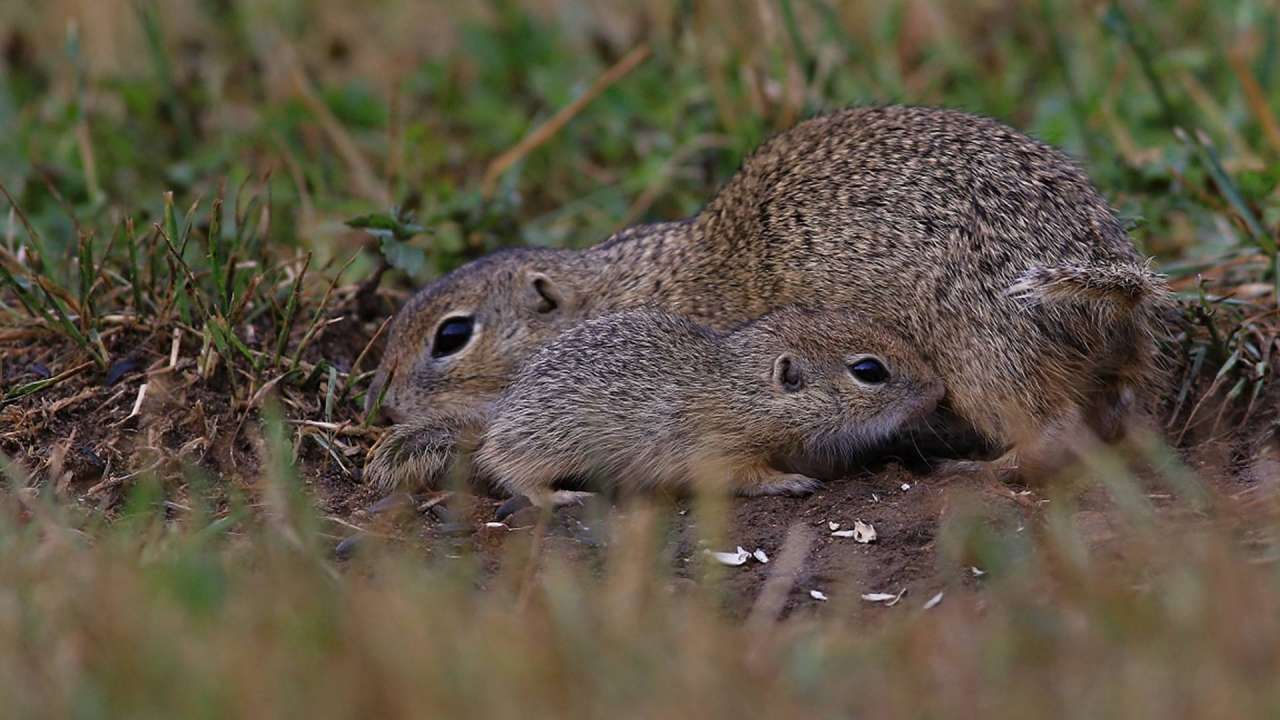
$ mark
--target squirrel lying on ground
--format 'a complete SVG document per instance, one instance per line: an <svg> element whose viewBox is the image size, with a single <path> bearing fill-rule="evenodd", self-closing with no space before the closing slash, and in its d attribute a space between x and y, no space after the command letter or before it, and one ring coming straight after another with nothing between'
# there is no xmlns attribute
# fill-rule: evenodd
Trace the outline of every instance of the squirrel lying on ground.
<svg viewBox="0 0 1280 720"><path fill-rule="evenodd" d="M517 249L481 258L429 284L404 306L394 322L369 401L383 394L383 409L398 424L372 451L365 478L380 489L437 482L452 464L460 419L475 416L509 385L521 364L553 337L584 320L624 309L649 306L722 330L787 306L807 303L874 313L888 330L907 337L946 385L945 407L991 445L1008 451L992 468L1017 468L1019 460L1054 445L1059 431L1084 426L1107 442L1120 438L1128 411L1155 376L1155 351L1167 289L1133 247L1121 224L1082 171L1065 154L988 118L946 109L890 106L847 109L807 120L765 142L699 214L687 220L632 227L587 250Z"/></svg>
<svg viewBox="0 0 1280 720"><path fill-rule="evenodd" d="M818 480L786 469L819 466L865 453L932 412L945 391L940 380L904 339L849 311L826 312L792 308L768 315L726 335L666 313L642 310L611 314L577 325L553 340L527 362L474 429L480 436L473 460L479 475L538 504L548 505L557 481L568 479L625 490L645 489L727 488L744 495L806 493L816 488Z"/></svg>

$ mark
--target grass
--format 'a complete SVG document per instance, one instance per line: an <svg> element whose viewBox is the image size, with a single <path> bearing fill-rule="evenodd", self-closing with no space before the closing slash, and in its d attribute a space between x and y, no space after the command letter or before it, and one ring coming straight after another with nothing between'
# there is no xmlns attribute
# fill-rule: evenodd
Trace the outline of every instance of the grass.
<svg viewBox="0 0 1280 720"><path fill-rule="evenodd" d="M1144 497L1120 514L1123 525L1102 554L1082 546L1071 499L1059 496L1045 521L1024 532L994 529L987 507L963 506L939 531L940 563L966 576L972 563L988 569L976 586L955 588L933 609L910 599L890 617L874 616L851 595L833 589L831 605L775 624L761 601L743 623L725 615L713 584L674 585L652 512L633 508L620 523L601 569L552 560L535 581L522 571L528 542L512 545L512 570L491 576L465 557L427 559L390 549L365 553L339 571L287 467L290 447L278 418L266 426L272 464L264 509L220 514L196 501L178 518L156 503L158 490L137 489L121 519L107 527L79 518L48 499L17 493L7 502L0 569L0 634L8 650L0 660L0 693L15 716L485 716L624 717L719 716L951 716L958 710L1003 716L1051 715L1069 717L1270 716L1280 705L1274 679L1280 668L1280 579L1275 566L1275 503L1233 503L1230 510L1154 514Z"/></svg>
<svg viewBox="0 0 1280 720"><path fill-rule="evenodd" d="M954 715L959 708L1003 716L1240 716L1277 714L1277 602L1274 432L1280 218L1280 8L1273 2L1038 2L1005 9L934 2L840 3L818 0L641 2L604 10L572 2L382 3L366 11L336 2L109 2L0 9L0 453L9 487L0 494L0 698L17 716L440 715ZM387 318L413 286L509 244L584 247L631 223L692 214L763 137L823 108L894 101L957 106L999 117L1078 156L1184 300L1167 353L1176 378L1162 413L1166 436L1137 476L1104 456L1019 530L990 508L958 499L936 532L938 574L949 579L945 601L927 612L920 597L884 612L837 591L822 610L795 609L780 623L764 599L736 614L714 578L687 587L675 572L663 512L627 511L602 556L586 564L541 555L518 535L493 556L391 542L336 562L331 547L357 524L374 537L399 534L361 516L363 454L381 431L361 410ZM1092 491L1113 498L1105 540L1082 528ZM1188 471L1206 441L1225 442L1227 457Z"/></svg>

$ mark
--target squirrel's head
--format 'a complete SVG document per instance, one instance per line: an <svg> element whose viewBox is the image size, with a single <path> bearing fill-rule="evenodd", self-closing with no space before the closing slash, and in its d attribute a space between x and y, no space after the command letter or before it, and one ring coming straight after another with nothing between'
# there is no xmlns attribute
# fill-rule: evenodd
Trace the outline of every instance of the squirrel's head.
<svg viewBox="0 0 1280 720"><path fill-rule="evenodd" d="M787 418L784 443L795 448L796 460L815 462L849 457L871 449L932 413L944 394L944 384L929 364L904 336L890 328L873 314L850 310L814 310L794 308L771 314L738 330L742 340L760 351L746 353L768 361L753 371L768 377L767 393L753 412L768 427L771 418Z"/></svg>
<svg viewBox="0 0 1280 720"><path fill-rule="evenodd" d="M397 423L438 411L469 407L492 400L510 381L517 366L540 345L571 324L580 305L563 269L565 254L559 251L524 249L498 252L463 266L423 288L399 312L391 326L385 352L366 398L366 407L371 409L381 393L383 414Z"/></svg>

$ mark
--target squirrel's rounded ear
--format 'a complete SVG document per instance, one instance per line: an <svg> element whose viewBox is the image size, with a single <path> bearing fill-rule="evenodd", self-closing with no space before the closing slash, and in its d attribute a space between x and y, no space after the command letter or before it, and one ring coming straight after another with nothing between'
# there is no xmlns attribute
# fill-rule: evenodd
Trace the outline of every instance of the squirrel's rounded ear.
<svg viewBox="0 0 1280 720"><path fill-rule="evenodd" d="M528 293L534 308L539 313L552 313L564 307L568 299L565 290L548 276L539 272L529 273L528 280Z"/></svg>
<svg viewBox="0 0 1280 720"><path fill-rule="evenodd" d="M805 384L805 379L798 362L789 353L783 353L775 359L772 369L772 381L785 392L795 392L803 388Z"/></svg>

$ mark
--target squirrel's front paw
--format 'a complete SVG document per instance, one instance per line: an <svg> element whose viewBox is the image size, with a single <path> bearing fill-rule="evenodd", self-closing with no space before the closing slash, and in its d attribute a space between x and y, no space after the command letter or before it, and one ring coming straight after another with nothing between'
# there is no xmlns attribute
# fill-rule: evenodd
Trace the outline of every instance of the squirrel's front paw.
<svg viewBox="0 0 1280 720"><path fill-rule="evenodd" d="M371 448L367 457L364 472L364 481L383 495L398 490L415 490L437 486L451 464L454 454L452 444L444 441L438 431L411 424L392 426Z"/></svg>

